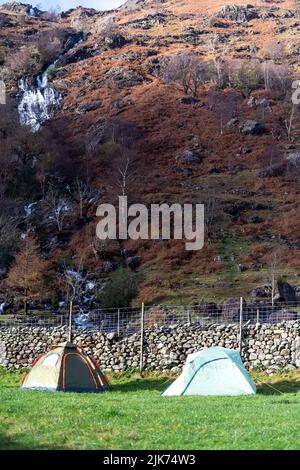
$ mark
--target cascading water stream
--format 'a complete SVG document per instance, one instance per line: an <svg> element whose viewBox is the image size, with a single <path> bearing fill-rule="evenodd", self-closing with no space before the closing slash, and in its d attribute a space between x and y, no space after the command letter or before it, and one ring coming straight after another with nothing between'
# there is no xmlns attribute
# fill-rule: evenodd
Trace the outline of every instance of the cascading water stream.
<svg viewBox="0 0 300 470"><path fill-rule="evenodd" d="M60 107L62 100L62 95L53 87L49 85L48 78L48 73L58 62L61 56L59 56L45 71L45 72L37 76L34 85L30 87L28 77L22 77L19 82L20 100L18 107L18 111L20 119L20 123L30 127L33 132L37 132L43 123L53 117L55 111ZM72 47L73 48L84 40L80 37Z"/></svg>
<svg viewBox="0 0 300 470"><path fill-rule="evenodd" d="M30 87L27 77L22 77L19 82L19 89L22 93L20 102L18 106L18 110L21 124L29 126L33 132L37 132L45 121L49 120L53 115L55 110L61 105L62 97L60 93L48 84L48 68L44 73L36 78L35 86Z"/></svg>

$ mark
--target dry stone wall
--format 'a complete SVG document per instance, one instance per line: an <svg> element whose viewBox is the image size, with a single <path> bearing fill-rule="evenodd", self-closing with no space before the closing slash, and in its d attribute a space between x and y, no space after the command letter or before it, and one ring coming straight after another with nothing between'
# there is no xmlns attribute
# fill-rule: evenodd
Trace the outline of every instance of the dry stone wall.
<svg viewBox="0 0 300 470"><path fill-rule="evenodd" d="M238 325L212 325L204 327L198 324L168 327L162 326L154 326L146 329L144 339L144 363L146 369L177 372L181 370L188 354L199 350L204 347L219 346L230 348L238 348ZM292 321L275 324L250 324L245 326L243 330L243 359L247 369L258 368L263 368L269 373L279 370L300 367L300 321ZM39 354L46 352L50 347L67 340L67 327L54 328L37 327L0 327L0 358L2 366L12 369L28 368ZM118 338L115 333L104 334L96 330L73 329L73 341L96 358L103 369L115 371L138 369L140 360L140 335L136 334L123 338Z"/></svg>

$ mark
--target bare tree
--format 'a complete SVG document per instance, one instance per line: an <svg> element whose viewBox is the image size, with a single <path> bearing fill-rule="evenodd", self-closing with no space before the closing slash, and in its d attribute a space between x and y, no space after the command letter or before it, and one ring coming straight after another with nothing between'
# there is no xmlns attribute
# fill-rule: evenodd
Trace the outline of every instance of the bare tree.
<svg viewBox="0 0 300 470"><path fill-rule="evenodd" d="M68 339L71 343L72 339L72 331L73 311L74 305L80 301L81 297L85 291L86 283L90 273L85 273L83 269L83 260L81 257L75 264L73 268L68 266L64 265L63 271L61 275L60 281L62 290L64 294L66 303L69 305L69 337Z"/></svg>
<svg viewBox="0 0 300 470"><path fill-rule="evenodd" d="M293 134L294 126L297 114L297 106L293 103L291 103L291 104L287 106L287 116L284 120L285 129L286 131L288 141L293 139Z"/></svg>
<svg viewBox="0 0 300 470"><path fill-rule="evenodd" d="M198 93L199 87L208 81L208 74L207 65L199 60L198 56L193 53L188 53L184 52L174 56L168 61L163 70L162 75L164 79L167 83L175 84L181 90L183 90L186 95L190 95L196 97Z"/></svg>
<svg viewBox="0 0 300 470"><path fill-rule="evenodd" d="M72 195L76 201L78 205L79 214L79 218L83 220L83 213L85 202L86 204L95 193L91 187L90 183L89 182L78 177L77 177L72 187Z"/></svg>
<svg viewBox="0 0 300 470"><path fill-rule="evenodd" d="M61 19L61 9L59 5L55 6L57 7L50 7L48 10L43 13L43 17L48 21L57 22Z"/></svg>
<svg viewBox="0 0 300 470"><path fill-rule="evenodd" d="M281 261L280 248L276 248L278 249L273 250L270 257L268 265L267 278L267 282L270 282L271 288L271 301L272 307L274 307L277 281L279 277L279 266Z"/></svg>
<svg viewBox="0 0 300 470"><path fill-rule="evenodd" d="M294 152L296 153L291 153L287 158L287 173L290 178L295 181L300 181L300 153L298 152Z"/></svg>
<svg viewBox="0 0 300 470"><path fill-rule="evenodd" d="M237 116L237 99L236 92L232 90L221 90L217 87L211 87L208 93L208 99L210 108L214 113L218 121L218 125L220 133L223 136L225 124L232 118Z"/></svg>
<svg viewBox="0 0 300 470"><path fill-rule="evenodd" d="M117 151L118 155L116 160L117 180L117 184L121 192L121 195L124 196L128 194L129 188L129 184L134 180L136 175L136 171L134 163L134 154L128 149L122 147Z"/></svg>
<svg viewBox="0 0 300 470"><path fill-rule="evenodd" d="M273 144L268 147L267 148L263 156L262 165L262 170L266 172L265 173L266 175L270 175L283 163L283 159L282 152L279 146L275 144Z"/></svg>
<svg viewBox="0 0 300 470"><path fill-rule="evenodd" d="M265 49L268 55L272 60L279 61L284 57L285 53L283 44L277 41L272 41L266 45L264 49Z"/></svg>
<svg viewBox="0 0 300 470"><path fill-rule="evenodd" d="M62 230L64 221L67 215L70 208L70 201L68 197L62 196L58 190L51 184L48 186L48 191L44 200L44 206L48 211L48 215L54 219L56 223L58 231L61 232Z"/></svg>
<svg viewBox="0 0 300 470"><path fill-rule="evenodd" d="M130 184L137 178L137 156L135 150L135 143L139 135L137 128L125 122L115 121L111 121L107 128L107 135L113 145L108 153L109 153L110 166L112 167L112 174L114 181L118 188L119 194L123 196L128 195L130 191Z"/></svg>

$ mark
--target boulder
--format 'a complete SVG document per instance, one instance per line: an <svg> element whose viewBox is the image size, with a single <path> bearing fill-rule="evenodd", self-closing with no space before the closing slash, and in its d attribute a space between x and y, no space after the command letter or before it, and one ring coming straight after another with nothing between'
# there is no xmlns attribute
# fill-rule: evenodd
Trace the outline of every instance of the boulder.
<svg viewBox="0 0 300 470"><path fill-rule="evenodd" d="M277 286L279 292L280 298L282 301L287 302L296 303L297 301L296 293L294 288L288 283L288 282L280 280L282 281L278 281Z"/></svg>
<svg viewBox="0 0 300 470"><path fill-rule="evenodd" d="M218 167L214 166L210 166L207 171L210 174L220 174L221 172L221 171Z"/></svg>
<svg viewBox="0 0 300 470"><path fill-rule="evenodd" d="M265 130L261 124L254 120L247 120L240 128L240 132L245 135L260 135L265 133Z"/></svg>
<svg viewBox="0 0 300 470"><path fill-rule="evenodd" d="M236 117L231 118L226 124L226 127L229 129L233 128L237 126L239 122L239 119Z"/></svg>
<svg viewBox="0 0 300 470"><path fill-rule="evenodd" d="M92 57L97 54L98 54L99 51L92 45L85 45L83 46L77 46L76 48L72 49L61 57L59 60L59 66L63 66L79 62L88 58Z"/></svg>
<svg viewBox="0 0 300 470"><path fill-rule="evenodd" d="M200 163L202 159L198 152L191 150L187 149L189 150L186 150L182 153L176 157L176 162L179 164L196 164Z"/></svg>
<svg viewBox="0 0 300 470"><path fill-rule="evenodd" d="M296 319L297 317L297 313L295 312L290 311L287 309L282 309L278 311L276 311L274 312L269 315L268 320L269 323L279 323L283 321L291 321Z"/></svg>
<svg viewBox="0 0 300 470"><path fill-rule="evenodd" d="M142 258L139 256L134 256L126 259L126 264L129 268L134 269L138 268L141 264Z"/></svg>
<svg viewBox="0 0 300 470"><path fill-rule="evenodd" d="M184 97L180 99L180 103L186 105L194 105L199 103L199 100L195 98L191 97Z"/></svg>
<svg viewBox="0 0 300 470"><path fill-rule="evenodd" d="M252 290L252 296L258 298L267 298L271 297L272 289L273 288L269 285L267 285L263 286L257 287Z"/></svg>
<svg viewBox="0 0 300 470"><path fill-rule="evenodd" d="M220 21L217 19L211 18L209 21L209 27L222 28L228 28L228 24L224 23L225 22Z"/></svg>
<svg viewBox="0 0 300 470"><path fill-rule="evenodd" d="M106 49L114 49L119 48L125 45L127 42L126 38L122 35L117 33L112 33L104 38L104 44Z"/></svg>

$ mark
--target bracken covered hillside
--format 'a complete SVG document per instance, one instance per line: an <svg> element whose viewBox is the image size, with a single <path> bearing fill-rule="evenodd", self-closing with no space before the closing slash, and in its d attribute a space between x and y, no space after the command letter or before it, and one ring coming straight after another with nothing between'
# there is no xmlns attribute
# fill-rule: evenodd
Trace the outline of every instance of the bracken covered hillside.
<svg viewBox="0 0 300 470"><path fill-rule="evenodd" d="M130 0L116 11L102 12L80 7L57 16L12 3L4 5L0 11L0 55L1 71L10 97L5 111L1 108L2 155L3 167L1 194L3 203L0 244L6 255L2 260L3 297L13 283L9 276L14 257L22 248L22 236L34 236L39 256L48 263L45 288L48 296L55 296L59 289L57 279L66 262L75 269L77 263L95 284L102 287L120 264L140 276L139 293L135 301L179 303L239 296L264 295L264 288L255 289L270 284L272 276L281 277L295 286L299 286L300 246L299 184L300 180L300 130L298 106L292 104L292 82L300 78L300 11L294 1L232 2L200 0L156 1ZM115 202L123 190L132 202L156 203L189 202L206 204L206 239L204 248L197 252L186 251L183 241L136 241L99 243L95 238L96 208L98 202ZM32 123L32 112L40 129L34 133L18 125L17 105L26 125ZM15 242L11 247L6 235L13 214ZM39 119L40 93L47 93L48 104ZM125 184L119 178L125 162L129 163ZM40 81L48 67L46 82L38 88L37 75ZM57 207L63 215L57 220Z"/></svg>

